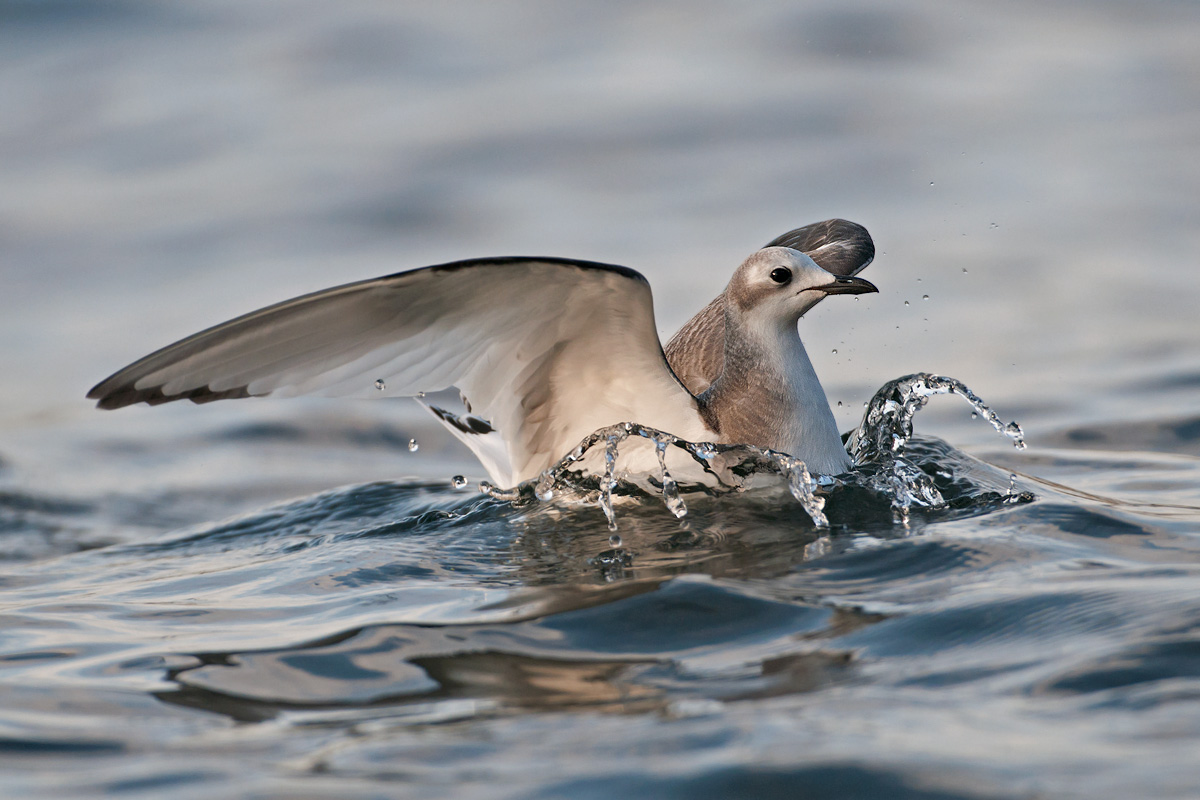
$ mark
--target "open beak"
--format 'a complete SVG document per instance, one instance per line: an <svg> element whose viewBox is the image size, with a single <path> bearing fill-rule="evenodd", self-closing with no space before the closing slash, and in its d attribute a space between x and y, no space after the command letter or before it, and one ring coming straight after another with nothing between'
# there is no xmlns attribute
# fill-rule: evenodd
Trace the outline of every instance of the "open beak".
<svg viewBox="0 0 1200 800"><path fill-rule="evenodd" d="M818 291L823 291L826 295L841 294L861 294L878 292L877 286L864 279L851 276L840 276L830 283L812 288Z"/></svg>

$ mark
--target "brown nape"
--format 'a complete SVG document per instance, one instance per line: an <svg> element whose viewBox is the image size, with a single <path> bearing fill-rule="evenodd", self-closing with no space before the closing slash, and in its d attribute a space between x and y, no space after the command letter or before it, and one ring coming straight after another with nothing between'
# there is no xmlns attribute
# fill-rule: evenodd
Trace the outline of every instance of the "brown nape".
<svg viewBox="0 0 1200 800"><path fill-rule="evenodd" d="M221 391L212 391L207 386L168 396L163 393L160 386L141 390L130 387L125 387L105 393L101 393L94 389L88 394L89 398L98 399L97 407L106 410L116 409L143 402L150 405L157 405L180 400L189 400L194 403L199 404L226 399L238 399L252 396L244 386Z"/></svg>

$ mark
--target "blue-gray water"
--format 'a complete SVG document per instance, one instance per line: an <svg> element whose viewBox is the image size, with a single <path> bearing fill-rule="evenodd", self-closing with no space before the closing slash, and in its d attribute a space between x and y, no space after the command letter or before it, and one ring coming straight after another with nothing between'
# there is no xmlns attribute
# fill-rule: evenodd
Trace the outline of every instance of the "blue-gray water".
<svg viewBox="0 0 1200 800"><path fill-rule="evenodd" d="M844 3L466 4L424 9L411 4L0 0L0 792L9 797L452 797L1191 798L1200 794L1200 145L1200 6L1187 2ZM1017 480L1037 501L914 516L907 529L872 508L844 504L826 536L784 495L691 501L687 531L656 502L619 510L622 557L596 507L506 504L449 487L452 474L484 475L410 402L251 401L97 412L82 396L96 380L151 349L251 308L325 286L451 259L500 254L556 254L631 265L651 279L664 335L715 295L743 256L784 230L833 215L860 221L876 236L875 295L827 300L800 327L844 430L885 380L924 369L958 377L1027 431L1030 449L1018 453L958 401L940 397L916 418L928 456L965 481Z"/></svg>

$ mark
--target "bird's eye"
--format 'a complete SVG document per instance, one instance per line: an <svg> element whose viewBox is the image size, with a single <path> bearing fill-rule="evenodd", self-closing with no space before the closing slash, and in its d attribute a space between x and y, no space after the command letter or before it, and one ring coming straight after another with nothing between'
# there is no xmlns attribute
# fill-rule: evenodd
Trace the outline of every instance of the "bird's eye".
<svg viewBox="0 0 1200 800"><path fill-rule="evenodd" d="M770 278L775 282L779 284L787 284L792 279L792 273L789 269L781 267L776 267L770 274Z"/></svg>

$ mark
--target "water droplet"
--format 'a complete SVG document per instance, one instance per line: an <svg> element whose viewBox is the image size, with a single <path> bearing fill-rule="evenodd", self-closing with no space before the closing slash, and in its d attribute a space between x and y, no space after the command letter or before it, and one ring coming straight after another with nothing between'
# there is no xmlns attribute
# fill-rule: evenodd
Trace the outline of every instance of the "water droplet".
<svg viewBox="0 0 1200 800"><path fill-rule="evenodd" d="M970 415L971 419L978 419L979 416L977 411L972 411Z"/></svg>
<svg viewBox="0 0 1200 800"><path fill-rule="evenodd" d="M374 385L377 390L382 391L386 389L386 385L385 381L381 378L374 380Z"/></svg>
<svg viewBox="0 0 1200 800"><path fill-rule="evenodd" d="M421 391L416 394L417 398L422 399L426 396L426 392Z"/></svg>
<svg viewBox="0 0 1200 800"><path fill-rule="evenodd" d="M993 222L989 225L990 229L998 229L999 227L998 223Z"/></svg>
<svg viewBox="0 0 1200 800"><path fill-rule="evenodd" d="M922 296L922 300L928 300L930 296L927 294L926 294Z"/></svg>
<svg viewBox="0 0 1200 800"><path fill-rule="evenodd" d="M929 184L931 187L935 185L936 184L932 181L931 180Z"/></svg>
<svg viewBox="0 0 1200 800"><path fill-rule="evenodd" d="M462 489L466 487L467 483L467 479L461 475L452 476L451 483L454 489Z"/></svg>
<svg viewBox="0 0 1200 800"><path fill-rule="evenodd" d="M841 407L843 406L843 402L840 400L838 400L836 405L838 406L836 407Z"/></svg>
<svg viewBox="0 0 1200 800"><path fill-rule="evenodd" d="M618 534L615 533L610 536L608 541L611 547L615 549L621 547L623 542L622 537Z"/></svg>
<svg viewBox="0 0 1200 800"><path fill-rule="evenodd" d="M838 354L838 350L837 349L833 349L831 353L835 355Z"/></svg>
<svg viewBox="0 0 1200 800"><path fill-rule="evenodd" d="M1017 422L1013 421L1004 427L1003 433L1013 440L1014 447L1019 450L1024 450L1026 447L1023 431Z"/></svg>
<svg viewBox="0 0 1200 800"><path fill-rule="evenodd" d="M904 301L904 306L910 306L910 302L907 300Z"/></svg>
<svg viewBox="0 0 1200 800"><path fill-rule="evenodd" d="M962 267L962 272L963 274L967 274L968 273L968 269L964 267L963 269Z"/></svg>
<svg viewBox="0 0 1200 800"><path fill-rule="evenodd" d="M414 438L409 440L408 445L407 444L409 452L414 452L418 451L419 447L418 441Z"/></svg>

